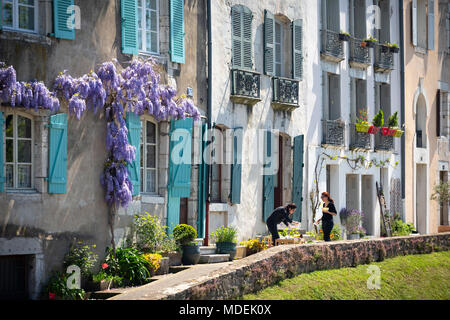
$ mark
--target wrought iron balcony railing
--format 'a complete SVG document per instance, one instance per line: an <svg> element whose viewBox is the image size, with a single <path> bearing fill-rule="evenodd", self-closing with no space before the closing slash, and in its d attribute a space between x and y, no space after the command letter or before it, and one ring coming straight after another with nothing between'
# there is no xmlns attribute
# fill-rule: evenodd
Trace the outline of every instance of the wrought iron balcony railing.
<svg viewBox="0 0 450 320"><path fill-rule="evenodd" d="M374 65L375 71L388 72L389 72L394 69L394 53L390 51L388 47L380 45L381 44L376 44L374 48L375 56L375 61Z"/></svg>
<svg viewBox="0 0 450 320"><path fill-rule="evenodd" d="M339 33L328 30L321 30L321 54L324 59L332 61L337 62L344 60L343 41L339 37Z"/></svg>
<svg viewBox="0 0 450 320"><path fill-rule="evenodd" d="M337 120L322 120L322 144L326 145L341 146L345 146L345 123L341 121Z"/></svg>
<svg viewBox="0 0 450 320"><path fill-rule="evenodd" d="M349 62L352 67L362 68L364 69L368 67L371 63L370 55L370 51L368 47L364 46L363 48L362 44L361 46L362 40L354 38L350 38L349 42L350 48L350 57Z"/></svg>
<svg viewBox="0 0 450 320"><path fill-rule="evenodd" d="M394 137L390 136L386 136L384 135L380 132L378 132L375 136L375 150L386 151L393 151L394 149Z"/></svg>
<svg viewBox="0 0 450 320"><path fill-rule="evenodd" d="M257 102L261 100L260 95L260 91L261 75L255 72L237 69L231 69L231 84L232 82L231 91L231 100L237 103L252 105L256 104Z"/></svg>
<svg viewBox="0 0 450 320"><path fill-rule="evenodd" d="M291 111L298 107L299 101L299 81L291 79L277 77L273 77L272 80L273 97L272 102L273 108L287 111Z"/></svg>
<svg viewBox="0 0 450 320"><path fill-rule="evenodd" d="M351 124L349 125L350 131L350 148L352 149L356 149L371 150L372 148L372 135L367 132L357 132L355 124Z"/></svg>

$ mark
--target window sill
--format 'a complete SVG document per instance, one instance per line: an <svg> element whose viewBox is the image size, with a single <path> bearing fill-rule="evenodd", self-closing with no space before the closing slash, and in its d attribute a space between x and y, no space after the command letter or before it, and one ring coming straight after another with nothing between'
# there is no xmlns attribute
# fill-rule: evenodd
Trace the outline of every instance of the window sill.
<svg viewBox="0 0 450 320"><path fill-rule="evenodd" d="M164 204L165 202L165 198L158 195L149 195L141 194L141 201L142 203L151 204Z"/></svg>
<svg viewBox="0 0 450 320"><path fill-rule="evenodd" d="M227 203L210 203L209 207L209 211L212 212L228 212L229 206Z"/></svg>
<svg viewBox="0 0 450 320"><path fill-rule="evenodd" d="M423 55L427 55L427 49L419 46L416 46L415 48L415 52L420 54Z"/></svg>
<svg viewBox="0 0 450 320"><path fill-rule="evenodd" d="M9 199L20 201L41 201L42 199L42 194L33 189L29 190L19 190L7 189L4 195Z"/></svg>
<svg viewBox="0 0 450 320"><path fill-rule="evenodd" d="M52 42L50 37L45 36L34 33L27 32L8 29L3 28L0 32L0 39L9 40L22 41L30 43L36 43L44 45L50 46Z"/></svg>

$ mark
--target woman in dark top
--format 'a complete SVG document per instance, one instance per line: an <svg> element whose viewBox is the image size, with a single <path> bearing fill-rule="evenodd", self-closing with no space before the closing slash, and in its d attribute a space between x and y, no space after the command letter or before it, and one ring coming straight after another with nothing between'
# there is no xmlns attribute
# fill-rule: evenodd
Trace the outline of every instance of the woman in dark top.
<svg viewBox="0 0 450 320"><path fill-rule="evenodd" d="M274 247L276 240L280 238L277 228L277 225L282 222L287 226L291 223L298 226L298 222L292 221L292 215L296 210L297 206L293 203L291 203L284 207L279 207L272 212L268 218L266 222L270 233L272 234L272 239Z"/></svg>
<svg viewBox="0 0 450 320"><path fill-rule="evenodd" d="M334 201L330 196L329 192L324 192L321 194L321 198L324 203L324 205L322 209L323 215L321 219L322 221L322 227L324 235L324 241L331 241L330 239L330 235L334 225L333 220L333 216L337 216L337 212L336 209L334 205Z"/></svg>

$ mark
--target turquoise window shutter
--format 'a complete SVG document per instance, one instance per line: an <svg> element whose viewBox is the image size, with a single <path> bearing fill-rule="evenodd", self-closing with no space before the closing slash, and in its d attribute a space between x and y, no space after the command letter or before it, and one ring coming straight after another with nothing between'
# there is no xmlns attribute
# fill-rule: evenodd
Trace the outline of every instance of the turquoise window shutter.
<svg viewBox="0 0 450 320"><path fill-rule="evenodd" d="M242 152L243 132L243 128L235 128L233 135L233 163L231 169L231 188L230 199L231 203L235 204L239 204L241 199L241 192L242 158Z"/></svg>
<svg viewBox="0 0 450 320"><path fill-rule="evenodd" d="M180 197L175 197L173 196L171 191L169 189L168 202L167 224L168 230L168 235L172 234L173 228L177 225L179 224L180 212Z"/></svg>
<svg viewBox="0 0 450 320"><path fill-rule="evenodd" d="M74 5L74 0L53 0L54 27L54 33L56 38L75 40L75 28L71 28L70 25L73 21L72 20L73 11L68 10L70 6Z"/></svg>
<svg viewBox="0 0 450 320"><path fill-rule="evenodd" d="M133 186L133 191L131 195L136 196L140 194L140 150L141 128L141 124L140 117L134 113L128 111L126 121L128 132L128 139L130 144L136 148L135 159L132 163L128 163L127 166L128 171L130 180Z"/></svg>
<svg viewBox="0 0 450 320"><path fill-rule="evenodd" d="M137 4L136 0L121 0L121 28L122 50L123 54L138 54L138 39L137 16L138 18Z"/></svg>
<svg viewBox="0 0 450 320"><path fill-rule="evenodd" d="M302 21L303 20L299 19L292 22L292 65L293 63L292 72L292 76L294 79L301 80L303 73L303 63L302 42L302 38L303 28Z"/></svg>
<svg viewBox="0 0 450 320"><path fill-rule="evenodd" d="M66 188L67 184L67 114L63 113L50 116L49 133L49 154L48 193L53 194L63 194L67 192Z"/></svg>
<svg viewBox="0 0 450 320"><path fill-rule="evenodd" d="M274 48L275 30L275 22L274 15L269 11L265 9L264 28L264 68L265 74L270 75L274 75L275 67L275 52Z"/></svg>
<svg viewBox="0 0 450 320"><path fill-rule="evenodd" d="M263 216L265 222L267 219L274 209L274 175L269 174L263 176ZM270 165L269 158L273 156L272 147L273 135L271 131L266 131L266 145L264 153L264 161L266 166Z"/></svg>
<svg viewBox="0 0 450 320"><path fill-rule="evenodd" d="M199 168L198 202L198 206L197 229L199 238L204 238L205 234L205 227L206 205L208 185L207 163L203 157L203 153L206 149L207 145L207 140L208 124L204 123L206 124L202 124L201 131L200 151L201 156Z"/></svg>
<svg viewBox="0 0 450 320"><path fill-rule="evenodd" d="M301 221L302 217L303 185L303 178L304 156L304 135L294 137L293 160L293 181L292 198L293 202L297 205L297 209L293 217L295 221Z"/></svg>
<svg viewBox="0 0 450 320"><path fill-rule="evenodd" d="M171 191L173 196L182 198L190 196L191 163L192 137L193 118L187 118L183 120L175 120L171 121L170 136L169 183L169 188Z"/></svg>
<svg viewBox="0 0 450 320"><path fill-rule="evenodd" d="M5 180L4 172L5 172L4 160L3 149L4 149L3 144L4 139L3 134L3 127L4 119L3 114L4 113L0 112L0 192L4 192Z"/></svg>
<svg viewBox="0 0 450 320"><path fill-rule="evenodd" d="M173 62L185 64L185 37L184 14L184 0L170 0L170 49L171 59Z"/></svg>

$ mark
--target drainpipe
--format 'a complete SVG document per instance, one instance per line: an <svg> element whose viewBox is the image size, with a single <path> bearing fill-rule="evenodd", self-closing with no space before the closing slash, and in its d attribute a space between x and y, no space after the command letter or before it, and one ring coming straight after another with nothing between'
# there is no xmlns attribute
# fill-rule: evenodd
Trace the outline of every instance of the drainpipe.
<svg viewBox="0 0 450 320"><path fill-rule="evenodd" d="M401 87L400 91L401 101L401 123L405 125L405 73L404 75L405 67L405 53L404 30L404 13L403 0L399 0L399 18L400 44L400 83ZM402 198L404 204L405 201L405 146L406 126L405 131L401 138L401 174ZM402 219L405 220L405 209L403 204Z"/></svg>
<svg viewBox="0 0 450 320"><path fill-rule="evenodd" d="M207 107L208 129L210 129L212 123L211 119L212 115L212 37L211 4L212 6L211 0L207 0L207 11L208 33L208 88ZM206 186L206 194L205 230L204 245L208 247L209 241L209 215L210 193L210 185L209 181L211 166L207 163L207 176L205 180Z"/></svg>

